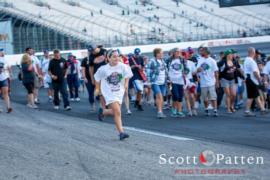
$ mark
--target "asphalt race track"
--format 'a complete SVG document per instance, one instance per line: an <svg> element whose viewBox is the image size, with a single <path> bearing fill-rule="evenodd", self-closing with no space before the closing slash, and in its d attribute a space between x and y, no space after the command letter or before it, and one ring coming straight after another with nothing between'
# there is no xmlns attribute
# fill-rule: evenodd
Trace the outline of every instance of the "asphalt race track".
<svg viewBox="0 0 270 180"><path fill-rule="evenodd" d="M232 115L226 114L224 107L220 109L218 118L204 116L202 111L197 117L173 118L169 117L169 109L165 111L169 118L157 120L155 107L144 104L145 112L138 112L131 105L132 115L127 117L123 108L123 123L131 137L124 142L119 142L117 137L112 118L106 118L104 122L98 122L96 113L89 112L89 104L87 98L87 92L81 92L81 102L71 102L72 111L64 111L63 106L58 110L54 110L52 104L48 101L45 90L41 89L39 97L41 102L39 111L26 108L26 91L18 80L13 80L11 97L15 110L11 115L0 113L0 179L72 179L193 179L268 179L269 175L270 129L270 114L261 116L258 112L256 118L247 118L243 116L244 110L242 109ZM264 157L264 165L236 165L232 168L239 168L246 172L242 176L222 176L218 177L202 176L192 178L181 175L176 172L184 166L159 164L159 156L163 153L170 155L197 155L205 149L230 155L241 155L246 156L255 155ZM264 52L270 53L269 43L252 45ZM233 47L244 57L248 45ZM225 48L212 48L212 52L217 53ZM220 168L231 168L231 166L222 164ZM189 165L183 168L192 168L195 166Z"/></svg>

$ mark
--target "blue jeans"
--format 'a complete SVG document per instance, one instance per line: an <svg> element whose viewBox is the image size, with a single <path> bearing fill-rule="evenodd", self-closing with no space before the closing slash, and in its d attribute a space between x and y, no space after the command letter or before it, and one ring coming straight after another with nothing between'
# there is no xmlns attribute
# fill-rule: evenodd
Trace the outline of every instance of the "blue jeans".
<svg viewBox="0 0 270 180"><path fill-rule="evenodd" d="M89 99L89 103L92 104L94 103L94 97L95 85L92 84L91 80L88 80L88 83L85 83L88 93Z"/></svg>
<svg viewBox="0 0 270 180"><path fill-rule="evenodd" d="M54 104L55 106L59 106L60 104L59 95L59 91L61 94L63 99L64 105L64 107L66 107L70 105L69 103L68 96L66 81L62 81L64 82L53 82L52 84L54 92Z"/></svg>
<svg viewBox="0 0 270 180"><path fill-rule="evenodd" d="M78 98L79 96L79 82L78 75L76 74L69 74L67 77L67 81L69 89L70 94L70 98ZM73 91L73 89L75 92L75 97Z"/></svg>

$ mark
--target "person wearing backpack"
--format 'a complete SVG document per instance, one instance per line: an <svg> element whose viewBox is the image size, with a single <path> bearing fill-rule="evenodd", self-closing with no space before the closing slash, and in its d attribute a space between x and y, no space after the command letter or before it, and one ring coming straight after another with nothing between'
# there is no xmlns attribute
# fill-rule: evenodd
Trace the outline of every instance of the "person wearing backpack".
<svg viewBox="0 0 270 180"><path fill-rule="evenodd" d="M144 69L144 62L143 58L140 54L141 50L138 48L137 47L134 51L134 55L133 56L129 56L129 64L131 68L133 75L132 79L131 80L133 84L136 94L136 100L134 106L139 111L143 111L142 104L142 97L144 90L144 81L146 81L145 76L143 71Z"/></svg>

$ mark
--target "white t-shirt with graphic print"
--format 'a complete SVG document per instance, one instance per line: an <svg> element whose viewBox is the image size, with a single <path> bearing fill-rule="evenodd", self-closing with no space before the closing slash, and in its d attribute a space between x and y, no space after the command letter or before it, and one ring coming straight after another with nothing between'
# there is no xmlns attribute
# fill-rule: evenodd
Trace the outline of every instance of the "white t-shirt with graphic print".
<svg viewBox="0 0 270 180"><path fill-rule="evenodd" d="M9 78L9 75L8 70L9 66L7 62L4 57L0 57L0 81L3 81Z"/></svg>
<svg viewBox="0 0 270 180"><path fill-rule="evenodd" d="M169 67L169 71L168 73L170 81L174 84L184 85L183 72L184 67L180 60L181 59L173 59Z"/></svg>
<svg viewBox="0 0 270 180"><path fill-rule="evenodd" d="M131 78L133 75L130 67L120 62L116 66L112 66L109 64L103 66L98 69L94 76L95 80L101 82L101 92L105 99L106 103L106 105L108 105L114 102L119 102L121 105L125 91L125 87L124 86L126 77L127 78Z"/></svg>
<svg viewBox="0 0 270 180"><path fill-rule="evenodd" d="M202 72L198 73L198 74L200 78L200 86L203 87L208 87L215 86L216 80L215 76L215 72L218 71L218 67L216 61L212 58L210 57L206 58L202 57L198 59L198 63L196 68L202 68L203 70Z"/></svg>
<svg viewBox="0 0 270 180"><path fill-rule="evenodd" d="M157 61L159 64L159 76L158 76L155 84L160 85L164 85L166 80L166 70L165 63L162 62L162 60L157 60Z"/></svg>
<svg viewBox="0 0 270 180"><path fill-rule="evenodd" d="M186 65L187 63L188 74L186 76L188 77L186 78L190 80L191 79L193 79L193 73L196 73L197 69L196 71L196 67L195 63L189 60L185 61L187 62Z"/></svg>

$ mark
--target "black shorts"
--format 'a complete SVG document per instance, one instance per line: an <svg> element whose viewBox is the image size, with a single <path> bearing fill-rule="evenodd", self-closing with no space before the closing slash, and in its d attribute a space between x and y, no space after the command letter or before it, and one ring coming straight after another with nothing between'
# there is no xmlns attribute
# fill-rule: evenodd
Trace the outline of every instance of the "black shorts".
<svg viewBox="0 0 270 180"><path fill-rule="evenodd" d="M172 98L174 102L182 102L184 94L184 92L183 85L176 84L172 84Z"/></svg>
<svg viewBox="0 0 270 180"><path fill-rule="evenodd" d="M34 82L32 83L24 83L24 85L26 89L28 94L33 94L34 90Z"/></svg>
<svg viewBox="0 0 270 180"><path fill-rule="evenodd" d="M250 78L247 78L246 81L247 95L248 99L254 99L258 97L259 95L259 86L254 83Z"/></svg>

